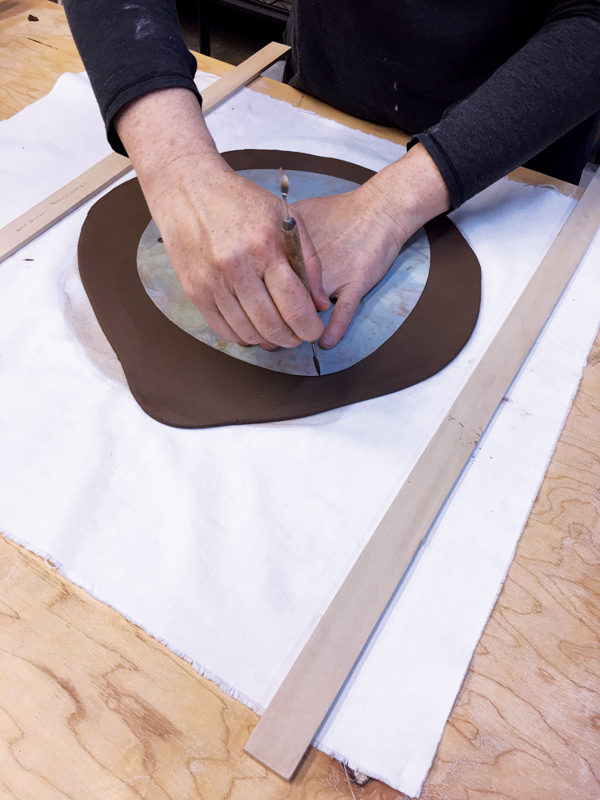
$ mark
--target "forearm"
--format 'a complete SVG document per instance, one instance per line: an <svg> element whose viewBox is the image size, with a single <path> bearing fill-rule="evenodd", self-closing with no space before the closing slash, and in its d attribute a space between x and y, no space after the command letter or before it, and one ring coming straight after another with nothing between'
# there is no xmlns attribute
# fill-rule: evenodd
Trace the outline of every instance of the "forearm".
<svg viewBox="0 0 600 800"><path fill-rule="evenodd" d="M177 16L175 0L140 0L134 3L123 0L63 0L71 30L92 84L106 125L110 144L122 153L122 145L112 123L116 114L128 103L145 93L169 87L180 87L190 90L199 101L199 95L193 80L197 64L183 42Z"/></svg>
<svg viewBox="0 0 600 800"><path fill-rule="evenodd" d="M438 169L422 144L417 144L403 157L378 173L363 186L361 190L366 197L366 204L377 208L380 216L388 219L393 230L399 249L409 237L428 221L451 208L451 200L447 187Z"/></svg>
<svg viewBox="0 0 600 800"><path fill-rule="evenodd" d="M299 225L313 297L312 301L286 260L281 231L281 200L233 171L218 153L195 97L185 89L171 88L145 94L124 107L115 119L115 126L129 153L154 220L158 227L173 268L189 298L195 303L215 332L227 341L249 344L296 346L302 339L313 340L322 334L323 326L316 311L327 307L330 301L322 294L320 264L299 218Z"/></svg>
<svg viewBox="0 0 600 800"><path fill-rule="evenodd" d="M171 190L176 183L184 181L192 164L195 176L206 173L207 177L216 171L229 170L218 152L213 139L205 123L201 109L194 95L183 88L169 88L148 93L127 104L115 116L115 128L127 151L150 202L163 186L167 185Z"/></svg>
<svg viewBox="0 0 600 800"><path fill-rule="evenodd" d="M552 19L520 50L492 75L477 91L453 108L439 123L417 137L424 145L438 167L450 192L453 207L457 206L513 169L527 161L600 108L600 9L598 22L586 15Z"/></svg>

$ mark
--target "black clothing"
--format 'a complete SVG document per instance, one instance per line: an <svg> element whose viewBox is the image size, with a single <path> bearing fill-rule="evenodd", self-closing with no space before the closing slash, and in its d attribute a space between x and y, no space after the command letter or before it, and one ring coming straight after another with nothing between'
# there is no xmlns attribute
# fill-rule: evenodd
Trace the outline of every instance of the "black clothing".
<svg viewBox="0 0 600 800"><path fill-rule="evenodd" d="M286 35L293 51L285 75L294 86L356 116L404 129L421 141L441 171L455 207L516 167L527 162L541 171L576 183L590 150L600 108L600 0L367 0L295 0ZM152 89L178 85L196 91L192 79L196 65L182 41L173 0L64 0L68 18L106 122L112 146L124 152L110 121L126 102Z"/></svg>
<svg viewBox="0 0 600 800"><path fill-rule="evenodd" d="M527 162L573 128L581 126L553 149L552 154L538 156L534 168L576 183L591 147L590 132L596 129L600 102L600 2L596 0L445 0L377 0L296 0L287 32L292 51L287 74L291 84L354 115L406 130L422 142L439 168L449 190L454 208L517 166Z"/></svg>
<svg viewBox="0 0 600 800"><path fill-rule="evenodd" d="M178 19L175 0L81 0L65 0L64 5L71 30L89 77L107 128L109 142L116 151L125 154L123 146L112 124L115 115L127 102L153 90L172 87L182 87L190 90L201 98L193 80L197 67L195 59L184 44Z"/></svg>

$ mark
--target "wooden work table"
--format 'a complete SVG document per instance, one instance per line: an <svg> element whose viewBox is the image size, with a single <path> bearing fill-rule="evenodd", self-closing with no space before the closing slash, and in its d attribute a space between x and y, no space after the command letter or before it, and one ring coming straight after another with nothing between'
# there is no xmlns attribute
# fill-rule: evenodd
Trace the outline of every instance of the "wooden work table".
<svg viewBox="0 0 600 800"><path fill-rule="evenodd" d="M278 779L241 751L257 716L196 673L187 663L113 611L61 577L55 567L0 536L0 798L27 800L152 798L158 800L305 800L393 800L399 793L374 780L359 788L337 762L312 749L292 785ZM594 344L576 399L495 608L476 651L421 797L431 800L598 800L600 789L600 336ZM0 0L0 120L46 94L62 72L83 70L61 8L45 0ZM378 135L405 142L404 134L354 120L282 84L260 79L253 88ZM200 55L199 67L219 75L229 66Z"/></svg>

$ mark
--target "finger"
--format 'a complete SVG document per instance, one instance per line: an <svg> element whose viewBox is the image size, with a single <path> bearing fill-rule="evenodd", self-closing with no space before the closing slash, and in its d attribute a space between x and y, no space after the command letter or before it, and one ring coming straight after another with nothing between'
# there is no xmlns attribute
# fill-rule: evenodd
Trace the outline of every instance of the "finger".
<svg viewBox="0 0 600 800"><path fill-rule="evenodd" d="M323 324L318 315L313 301L300 280L286 261L280 261L265 270L264 281L267 289L273 301L286 323L301 341L314 341L320 337L323 332ZM268 336L269 341L274 341L272 337Z"/></svg>
<svg viewBox="0 0 600 800"><path fill-rule="evenodd" d="M216 293L214 298L217 308L229 326L236 334L240 339L252 345L257 345L261 343L265 337L259 334L241 305L237 297L229 291L225 289Z"/></svg>
<svg viewBox="0 0 600 800"><path fill-rule="evenodd" d="M267 284L265 271L265 281L257 279L249 281L242 285L236 287L237 298L241 306L259 334L259 341L264 341L275 345L289 348L298 346L302 340L287 323L280 310L277 302L270 292L270 288ZM306 301L316 315L313 304L301 283L296 277L288 264L287 268L300 285Z"/></svg>
<svg viewBox="0 0 600 800"><path fill-rule="evenodd" d="M216 335L228 342L246 346L260 342L262 337L258 337L254 330L254 339L250 342L231 326L217 305L214 289L210 286L205 286L199 281L195 284L190 277L191 269L181 271L177 268L176 274L188 298L202 314L210 327ZM245 330L246 335L252 331Z"/></svg>
<svg viewBox="0 0 600 800"><path fill-rule="evenodd" d="M319 341L320 346L324 349L330 349L338 343L345 333L352 320L364 293L362 287L357 284L349 284L343 288L340 292L332 313L331 318L324 332Z"/></svg>
<svg viewBox="0 0 600 800"><path fill-rule="evenodd" d="M299 210L295 208L295 215L297 222L309 285L311 290L311 294L315 307L320 311L328 309L331 304L330 300L325 291L323 286L322 275L322 266L321 261L306 227L305 223Z"/></svg>
<svg viewBox="0 0 600 800"><path fill-rule="evenodd" d="M229 325L216 306L206 307L201 312L214 333L227 342L240 344L247 347L249 343L242 339Z"/></svg>
<svg viewBox="0 0 600 800"><path fill-rule="evenodd" d="M279 347L278 346L268 342L261 342L260 345L263 350L270 351L274 351L279 349Z"/></svg>

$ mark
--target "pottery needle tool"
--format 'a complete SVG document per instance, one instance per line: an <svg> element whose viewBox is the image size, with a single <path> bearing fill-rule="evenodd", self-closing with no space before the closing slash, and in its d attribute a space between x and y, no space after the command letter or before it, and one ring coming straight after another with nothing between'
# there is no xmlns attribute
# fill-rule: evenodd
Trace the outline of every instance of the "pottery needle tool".
<svg viewBox="0 0 600 800"><path fill-rule="evenodd" d="M310 296L310 289L301 244L297 222L290 214L287 199L289 191L289 181L288 177L282 168L280 168L280 188L285 210L284 219L282 225L287 256L290 264L294 272L300 279ZM318 375L321 376L321 371L320 364L317 353L317 340L310 342L312 348L313 362Z"/></svg>

